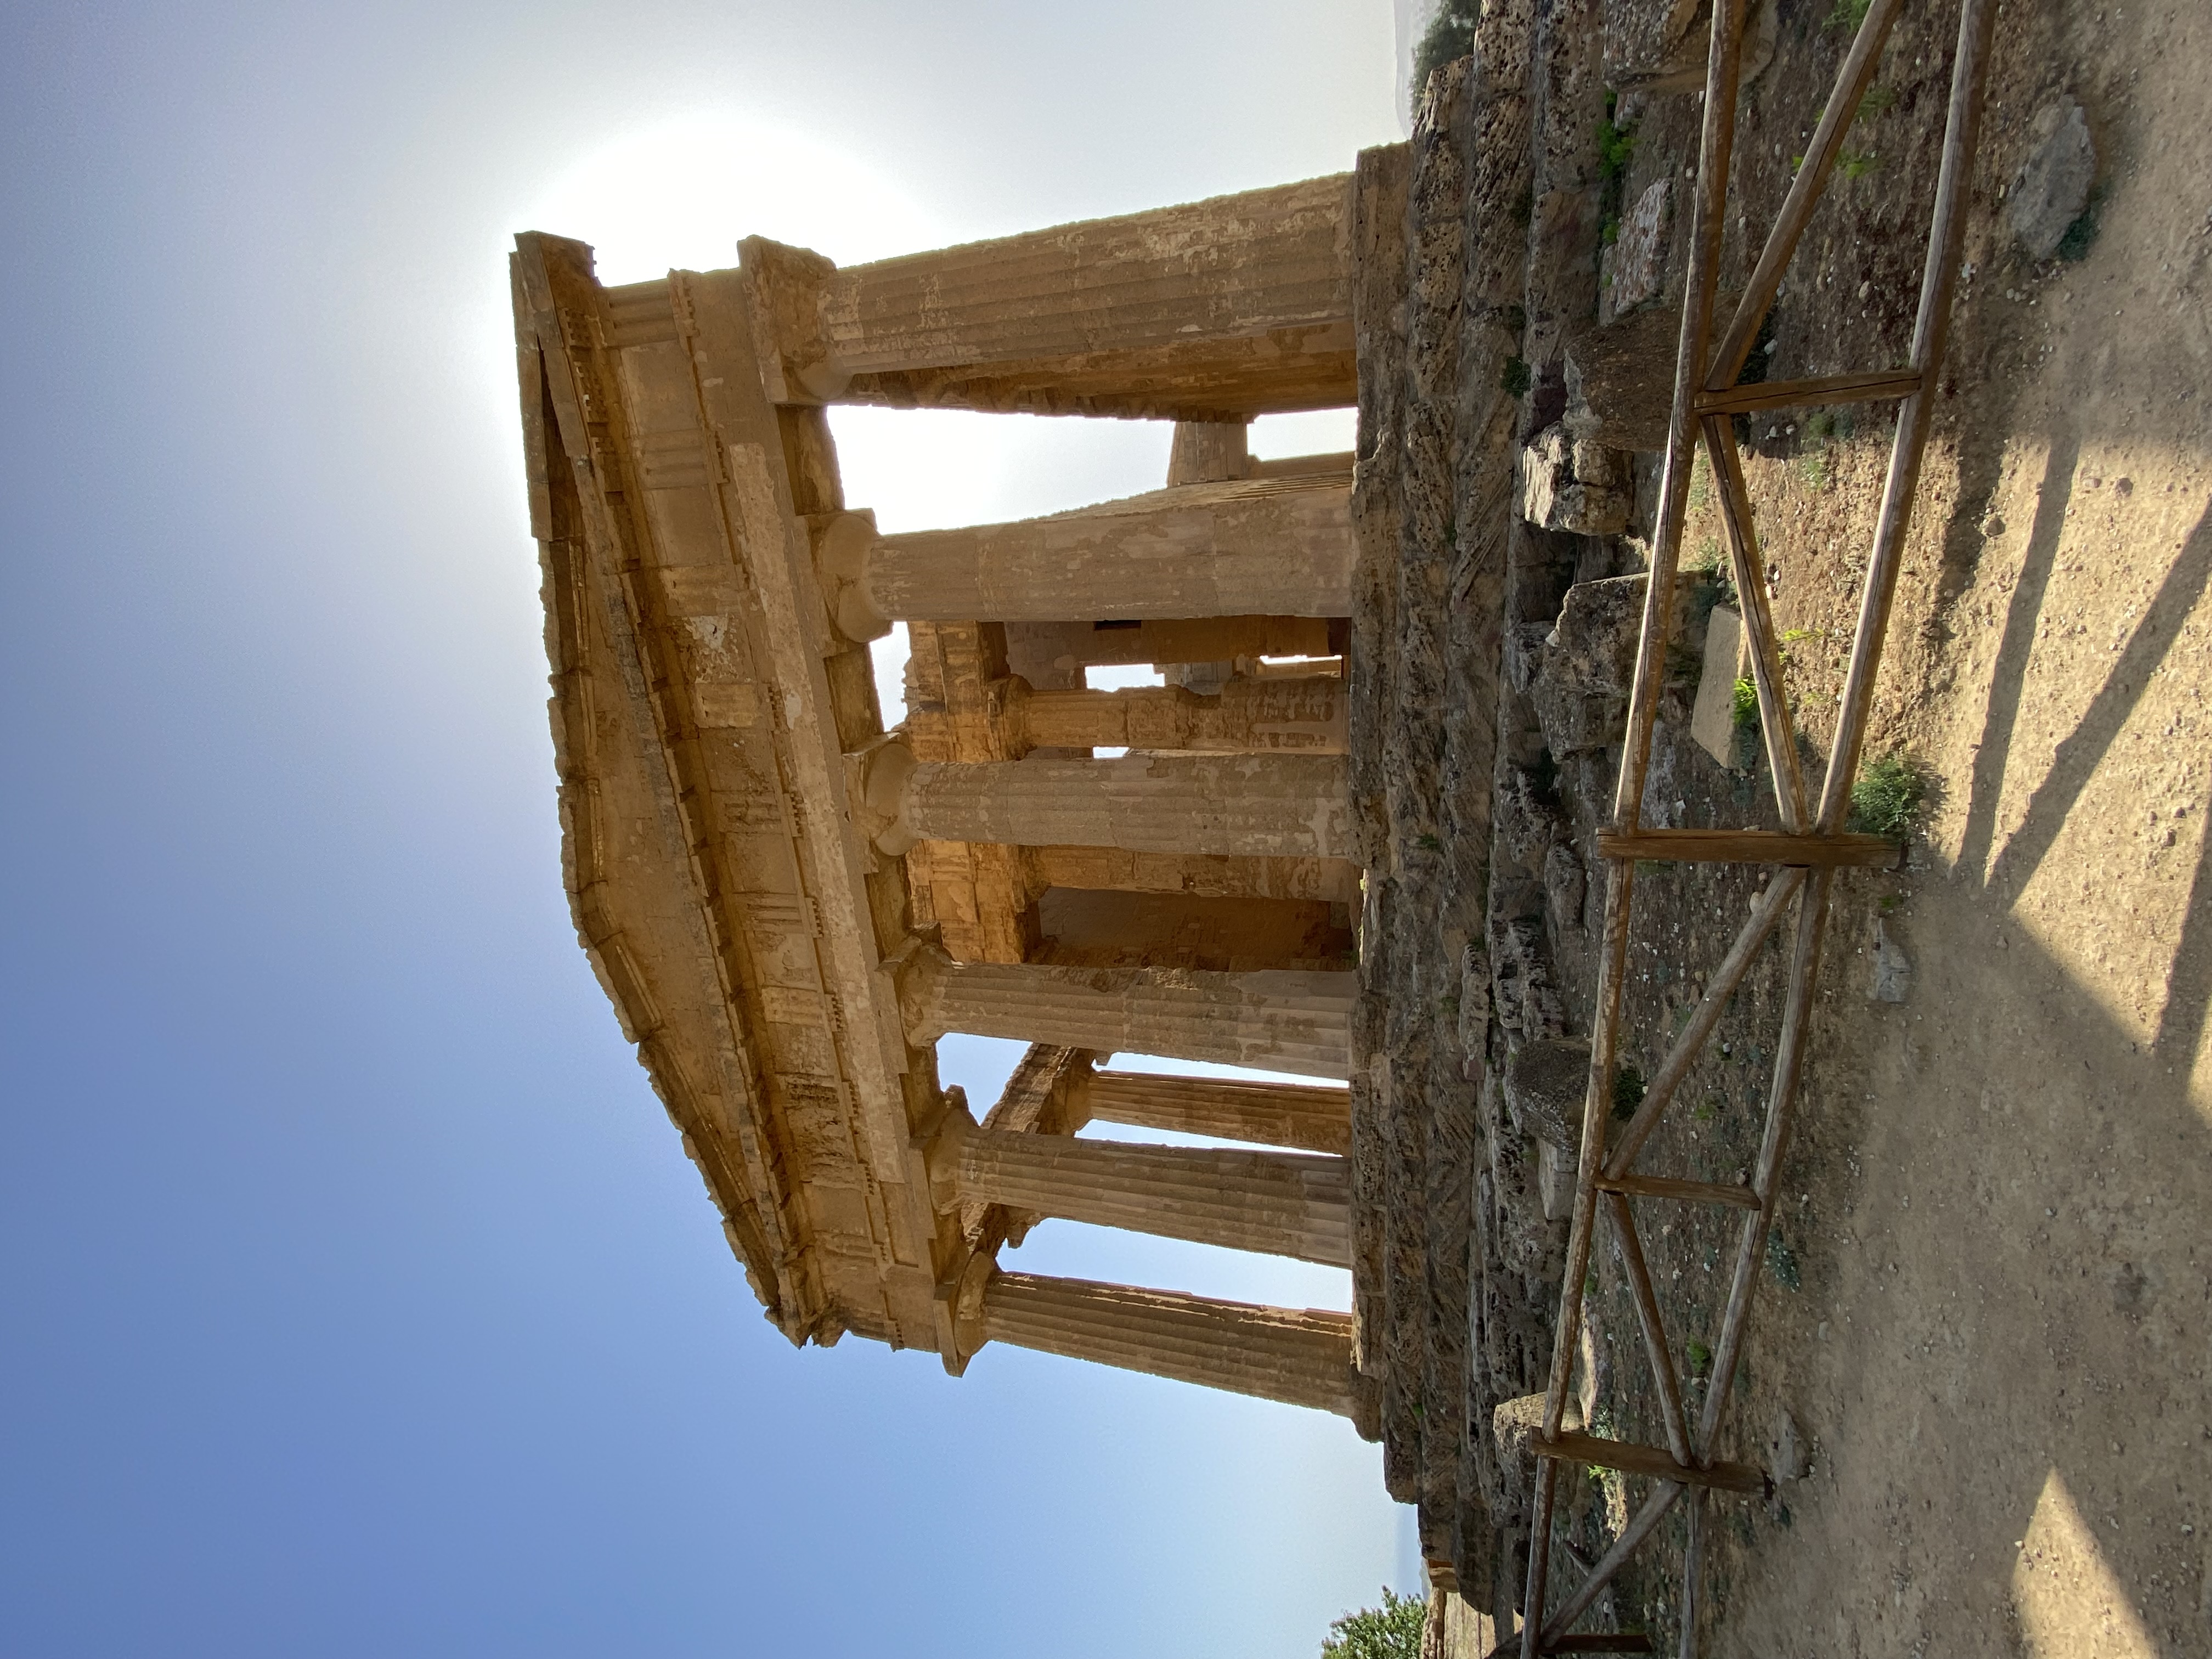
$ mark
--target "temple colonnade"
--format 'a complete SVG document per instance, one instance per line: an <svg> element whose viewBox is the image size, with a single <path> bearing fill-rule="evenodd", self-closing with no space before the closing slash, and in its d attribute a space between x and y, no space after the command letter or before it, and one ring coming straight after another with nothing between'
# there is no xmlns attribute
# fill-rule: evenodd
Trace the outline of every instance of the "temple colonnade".
<svg viewBox="0 0 2212 1659"><path fill-rule="evenodd" d="M1176 419L1167 484L1146 495L1022 522L883 536L862 510L810 521L826 629L859 644L907 623L937 672L903 726L847 759L857 828L878 857L905 857L923 909L984 906L977 870L1012 872L969 937L1015 941L976 955L924 935L888 961L909 1043L963 1032L1035 1044L1000 1104L980 1123L953 1097L925 1141L931 1203L965 1218L970 1250L939 1292L955 1302L953 1370L988 1341L1008 1343L1346 1414L1372 1434L1372 1387L1354 1365L1350 1316L1001 1271L996 1256L1049 1217L1346 1267L1352 1262L1348 1094L1352 919L1357 896L1346 768L1345 623L1352 611L1351 456L1255 464L1246 426L1258 414L1353 404L1347 179L1338 178L838 270L816 256L754 238L742 246L764 330L762 376L780 404L852 402ZM1315 1087L1101 1071L1095 1058L1124 1052L1294 1073ZM1197 1148L1076 1139L1095 1120L1243 1144ZM1089 690L1085 668L1133 661L1161 671L1160 688Z"/></svg>

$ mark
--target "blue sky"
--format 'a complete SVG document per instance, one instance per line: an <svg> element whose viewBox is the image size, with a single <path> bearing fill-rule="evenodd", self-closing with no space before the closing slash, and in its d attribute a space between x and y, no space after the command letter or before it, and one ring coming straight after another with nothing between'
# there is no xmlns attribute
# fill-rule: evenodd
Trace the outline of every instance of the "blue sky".
<svg viewBox="0 0 2212 1659"><path fill-rule="evenodd" d="M12 1656L514 1654L1291 1655L1314 1651L1328 1618L1404 1577L1404 1530L1370 1449L1335 1419L994 1347L955 1382L927 1355L791 1349L764 1323L575 944L560 890L534 565L521 495L502 257L514 230L535 227L599 240L616 276L729 260L734 237L756 230L852 259L1332 172L1398 132L1388 4L754 5L12 6L0 24L0 228L10 323L0 421L4 930L0 1060L0 1651ZM1162 428L856 413L838 417L850 494L891 527L1004 517L1152 486L1165 466ZM1343 1305L1342 1275L1054 1224L1018 1254L1022 1267L1316 1305ZM987 1100L1000 1050L948 1042L946 1071ZM1260 436L1279 453L1339 444L1327 418Z"/></svg>

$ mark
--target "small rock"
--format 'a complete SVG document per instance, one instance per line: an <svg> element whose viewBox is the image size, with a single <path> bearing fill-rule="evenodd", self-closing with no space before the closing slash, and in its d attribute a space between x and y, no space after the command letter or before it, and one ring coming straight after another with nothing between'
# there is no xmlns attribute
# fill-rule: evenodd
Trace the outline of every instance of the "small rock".
<svg viewBox="0 0 2212 1659"><path fill-rule="evenodd" d="M1767 1446L1769 1474L1777 1485L1804 1479L1809 1469L1809 1453L1803 1435L1789 1411L1778 1408Z"/></svg>
<svg viewBox="0 0 2212 1659"><path fill-rule="evenodd" d="M1601 292L1607 321L1659 297L1664 283L1671 229L1673 181L1662 179L1647 188L1620 222L1618 238L1601 256Z"/></svg>
<svg viewBox="0 0 2212 1659"><path fill-rule="evenodd" d="M1890 1003L1903 1003L1906 999L1911 979L1911 965L1907 957L1887 935L1885 924L1877 921L1873 962L1872 1000Z"/></svg>
<svg viewBox="0 0 2212 1659"><path fill-rule="evenodd" d="M2095 151L2081 106L2070 98L2062 98L2039 112L2030 128L2034 145L2008 191L2004 211L2008 227L2030 258L2041 261L2053 255L2071 224L2085 211L2096 169Z"/></svg>

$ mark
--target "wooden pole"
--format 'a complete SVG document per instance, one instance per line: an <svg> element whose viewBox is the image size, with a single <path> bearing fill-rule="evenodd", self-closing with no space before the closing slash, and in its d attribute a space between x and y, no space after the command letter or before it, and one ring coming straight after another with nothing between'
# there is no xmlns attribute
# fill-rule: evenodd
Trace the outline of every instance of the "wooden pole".
<svg viewBox="0 0 2212 1659"><path fill-rule="evenodd" d="M1783 677L1783 666L1740 454L1729 416L1709 415L1701 420L1705 446L1711 461L1743 622L1751 643L1753 672L1760 712L1760 726L1784 830L1795 835L1805 828L1808 813Z"/></svg>
<svg viewBox="0 0 2212 1659"><path fill-rule="evenodd" d="M1923 384L1902 405L1849 666L1816 828L1832 834L1843 822L1859 762L1933 408L1940 386L1940 368L1948 332L1950 307L1971 195L1971 175L1982 112L1983 84L1997 0L1963 0L1942 155L1911 361Z"/></svg>
<svg viewBox="0 0 2212 1659"><path fill-rule="evenodd" d="M1640 1148L1656 1127L1680 1083L1687 1073L1753 957L1806 878L1803 871L1789 868L1778 876L1759 896L1739 936L1706 988L1689 1021L1648 1086L1643 1102L1619 1139L1602 1170L1605 1176L1614 1179L1627 1174Z"/></svg>
<svg viewBox="0 0 2212 1659"><path fill-rule="evenodd" d="M1887 35L1902 8L1902 0L1876 0L1862 21L1806 153L1731 321L1714 354L1707 388L1716 390L1731 386L1741 372L1801 236L1825 191L1843 141L1876 70Z"/></svg>
<svg viewBox="0 0 2212 1659"><path fill-rule="evenodd" d="M1617 1249L1631 1284L1638 1317L1660 1401L1668 1445L1678 1463L1689 1464L1692 1455L1681 1403L1680 1389L1651 1281L1628 1203L1619 1193L1607 1193L1607 1207L1614 1229Z"/></svg>

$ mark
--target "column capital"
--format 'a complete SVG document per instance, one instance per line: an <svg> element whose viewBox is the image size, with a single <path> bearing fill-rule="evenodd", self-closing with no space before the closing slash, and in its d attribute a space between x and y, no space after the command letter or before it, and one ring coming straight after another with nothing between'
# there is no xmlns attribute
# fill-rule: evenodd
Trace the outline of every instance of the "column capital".
<svg viewBox="0 0 2212 1659"><path fill-rule="evenodd" d="M864 579L869 556L880 538L872 510L861 509L809 515L807 521L816 570L826 611L837 633L854 644L865 644L888 635L894 620L882 615L869 603Z"/></svg>
<svg viewBox="0 0 2212 1659"><path fill-rule="evenodd" d="M915 1048L927 1048L949 1028L944 1023L944 1000L957 965L933 936L909 935L895 953L884 958L880 967L892 980L907 1041Z"/></svg>
<svg viewBox="0 0 2212 1659"><path fill-rule="evenodd" d="M878 852L893 858L903 856L921 837L914 829L908 807L908 787L920 764L911 749L899 738L888 736L848 758L855 771L857 786L852 792L859 830Z"/></svg>

